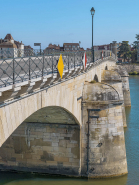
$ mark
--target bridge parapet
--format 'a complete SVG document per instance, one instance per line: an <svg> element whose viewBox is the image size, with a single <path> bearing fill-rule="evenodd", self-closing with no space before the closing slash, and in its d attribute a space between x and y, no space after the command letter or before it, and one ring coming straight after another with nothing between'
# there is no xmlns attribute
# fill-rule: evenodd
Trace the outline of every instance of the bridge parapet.
<svg viewBox="0 0 139 185"><path fill-rule="evenodd" d="M19 83L31 80L33 80L33 81L38 78L47 78L47 74L48 75L56 76L58 74L57 65L59 59L60 53L51 54L47 54L47 56L44 52L43 55L35 55L26 57L10 58L11 59L5 58L1 60L0 61L0 88ZM83 62L84 52L82 52L78 51L78 52L67 52L62 53L63 60L64 66L64 73L83 68ZM102 57L102 51L101 50L95 52L95 61L93 64L92 57L92 53L89 51L86 52L87 56L87 66L88 66L85 71L87 71L90 65L96 65ZM113 53L111 57L111 54L109 50L108 49L105 53L104 58L110 57L114 59L115 57Z"/></svg>
<svg viewBox="0 0 139 185"><path fill-rule="evenodd" d="M83 58L84 52L76 52L69 53L71 52L65 53L63 55L64 69L63 74L63 78L61 79L57 69L57 63L59 58L59 54L53 54L49 55L37 56L32 57L32 56L24 58L23 57L19 58L7 59L0 60L0 103L3 103L5 100L13 98L19 98L22 94L27 93L33 93L36 89L39 90L57 83L60 83L64 81L85 73L86 73L92 68L94 68L99 65L103 62L107 60L112 60L110 61L116 62L115 57L112 53L112 57L109 50L108 50L106 51L105 52L105 56L102 60L102 51L99 51L95 52L95 61L93 64L92 60L91 51L87 52L87 60L88 58L86 70L85 68L84 70L83 63Z"/></svg>

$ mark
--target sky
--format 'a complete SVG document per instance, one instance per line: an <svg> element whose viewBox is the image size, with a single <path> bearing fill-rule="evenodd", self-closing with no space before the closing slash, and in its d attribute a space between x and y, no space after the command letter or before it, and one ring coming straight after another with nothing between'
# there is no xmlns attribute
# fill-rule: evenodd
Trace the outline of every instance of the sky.
<svg viewBox="0 0 139 185"><path fill-rule="evenodd" d="M90 11L91 8L94 7L95 13L93 20L93 37L94 45L99 45L108 44L114 41L120 42L125 41L129 41L129 44L131 44L136 40L135 36L139 33L139 0L0 0L0 13L1 17L0 22L0 38L4 38L7 33L11 33L15 41L22 41L24 45L31 45L35 50L39 48L33 44L36 43L41 43L43 49L45 49L50 43L54 44L58 44L63 47L63 43L70 42L68 43L77 42L75 43L81 42L81 47L87 48L92 46L92 17Z"/></svg>

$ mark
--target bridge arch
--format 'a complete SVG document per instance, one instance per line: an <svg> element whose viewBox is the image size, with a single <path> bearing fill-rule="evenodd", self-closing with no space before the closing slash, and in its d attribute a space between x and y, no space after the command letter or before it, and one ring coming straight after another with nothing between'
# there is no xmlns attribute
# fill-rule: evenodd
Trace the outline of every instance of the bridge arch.
<svg viewBox="0 0 139 185"><path fill-rule="evenodd" d="M58 106L48 106L44 107L36 111L23 121L25 122L40 123L46 123L57 124L55 123L60 124L75 124L80 125L80 124L76 117L68 110L62 107Z"/></svg>
<svg viewBox="0 0 139 185"><path fill-rule="evenodd" d="M99 77L95 74L94 77L94 79L97 83L99 81L98 78Z"/></svg>
<svg viewBox="0 0 139 185"><path fill-rule="evenodd" d="M108 66L106 64L105 69L106 70L108 70Z"/></svg>
<svg viewBox="0 0 139 185"><path fill-rule="evenodd" d="M74 115L64 108L57 106L49 106L42 108L35 112L31 115L17 128L0 148L0 157L3 162L3 166L5 166L12 161L12 163L9 168L10 169L18 170L22 171L27 170L25 171L39 172L53 174L67 174L67 172L72 175L78 175L80 167L80 161L81 156L80 151L81 146L80 145L80 125ZM0 165L0 169L3 169L3 167Z"/></svg>

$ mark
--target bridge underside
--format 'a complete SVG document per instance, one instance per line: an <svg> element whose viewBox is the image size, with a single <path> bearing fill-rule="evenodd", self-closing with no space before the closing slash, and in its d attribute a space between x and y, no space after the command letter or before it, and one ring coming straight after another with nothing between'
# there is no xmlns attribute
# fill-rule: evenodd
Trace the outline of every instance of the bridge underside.
<svg viewBox="0 0 139 185"><path fill-rule="evenodd" d="M75 119L74 116L62 108L60 107L46 107L36 112L28 118L19 126L2 146L0 149L0 169L4 169L22 171L37 172L53 174L74 175L78 175L80 166L80 126Z"/></svg>

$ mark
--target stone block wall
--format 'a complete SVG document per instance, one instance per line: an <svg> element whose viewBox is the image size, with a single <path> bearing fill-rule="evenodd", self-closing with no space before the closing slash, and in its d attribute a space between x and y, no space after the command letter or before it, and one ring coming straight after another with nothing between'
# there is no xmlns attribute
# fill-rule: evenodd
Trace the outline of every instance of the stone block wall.
<svg viewBox="0 0 139 185"><path fill-rule="evenodd" d="M124 134L123 121L123 103L117 95L117 91L112 88L112 86L100 83L90 84L92 83L86 83L84 86L82 107L83 119L83 125L81 131L82 136L81 151L81 156L82 162L81 167L82 171L82 175L87 176L90 178L103 178L108 177L119 176L127 173L127 166L126 155ZM88 152L84 149L89 147ZM89 130L89 135L88 133Z"/></svg>
<svg viewBox="0 0 139 185"><path fill-rule="evenodd" d="M37 172L53 174L70 175L78 176L80 173L80 129L79 125L54 124L38 123L22 123L8 139L2 146L0 149L0 169L9 170L17 170L22 171Z"/></svg>
<svg viewBox="0 0 139 185"><path fill-rule="evenodd" d="M123 90L124 102L125 106L131 106L130 90L129 85L129 80L128 76L122 76L122 84Z"/></svg>
<svg viewBox="0 0 139 185"><path fill-rule="evenodd" d="M88 141L87 137L88 127L88 122L87 124L88 118L88 113L87 109L100 109L100 111L92 111L90 112L90 116L99 116L99 118L90 118L89 121L89 152L88 173L88 177L93 178L101 178L119 176L127 173L127 166L126 155L125 144L123 124L122 110L122 106L120 105L111 105L113 104L105 105L103 104L101 105L89 103L84 103L83 108L83 113L84 127L82 127L82 173L84 176L87 175L87 152L83 149L87 148Z"/></svg>

